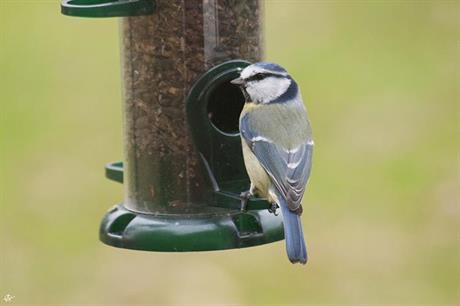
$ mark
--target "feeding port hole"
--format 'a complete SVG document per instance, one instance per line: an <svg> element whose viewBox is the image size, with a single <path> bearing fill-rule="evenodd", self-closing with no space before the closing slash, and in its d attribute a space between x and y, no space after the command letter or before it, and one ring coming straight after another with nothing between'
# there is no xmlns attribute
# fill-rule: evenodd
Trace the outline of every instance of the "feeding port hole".
<svg viewBox="0 0 460 306"><path fill-rule="evenodd" d="M235 134L239 133L239 117L245 103L245 99L240 89L236 85L232 84L228 81L219 84L211 90L208 101L207 110L209 119L215 128L226 134Z"/></svg>

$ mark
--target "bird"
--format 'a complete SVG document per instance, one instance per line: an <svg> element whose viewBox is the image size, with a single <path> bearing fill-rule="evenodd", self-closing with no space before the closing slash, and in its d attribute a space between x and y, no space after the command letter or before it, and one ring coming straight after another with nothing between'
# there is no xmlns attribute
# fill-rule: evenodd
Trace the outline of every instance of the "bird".
<svg viewBox="0 0 460 306"><path fill-rule="evenodd" d="M245 211L249 197L256 195L266 199L271 205L269 211L275 213L279 207L282 215L286 250L288 258L291 262L305 264L308 256L300 217L303 211L301 201L311 172L313 147L312 130L299 88L295 81L284 68L277 64L269 62L257 62L242 69L238 77L229 82L239 87L243 94L245 101L239 120L239 126L244 164L250 180L250 190L241 193L241 210Z"/></svg>

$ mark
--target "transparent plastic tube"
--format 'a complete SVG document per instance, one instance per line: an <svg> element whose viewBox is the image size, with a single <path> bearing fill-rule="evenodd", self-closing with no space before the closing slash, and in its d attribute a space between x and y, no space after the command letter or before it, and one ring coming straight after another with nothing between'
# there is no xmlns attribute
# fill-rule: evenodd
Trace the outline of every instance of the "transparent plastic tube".
<svg viewBox="0 0 460 306"><path fill-rule="evenodd" d="M186 115L185 100L191 87L202 74L215 65L233 59L242 59L253 62L261 60L263 47L261 36L261 7L258 0L235 1L231 0L209 0L179 1L157 0L157 9L152 15L122 18L121 23L121 36L124 91L125 167L124 173L125 197L124 205L131 210L144 213L192 213L205 205L206 191L210 190L207 180L207 175L192 141Z"/></svg>

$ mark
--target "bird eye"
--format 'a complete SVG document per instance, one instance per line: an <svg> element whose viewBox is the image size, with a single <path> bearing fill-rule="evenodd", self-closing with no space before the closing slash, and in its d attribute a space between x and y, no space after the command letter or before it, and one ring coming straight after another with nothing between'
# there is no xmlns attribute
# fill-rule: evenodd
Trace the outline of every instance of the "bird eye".
<svg viewBox="0 0 460 306"><path fill-rule="evenodd" d="M263 79L267 76L266 75L262 73L259 73L249 78L248 81L258 81Z"/></svg>
<svg viewBox="0 0 460 306"><path fill-rule="evenodd" d="M257 74L256 76L255 74L255 79L257 80L261 80L265 78L265 75L261 74Z"/></svg>

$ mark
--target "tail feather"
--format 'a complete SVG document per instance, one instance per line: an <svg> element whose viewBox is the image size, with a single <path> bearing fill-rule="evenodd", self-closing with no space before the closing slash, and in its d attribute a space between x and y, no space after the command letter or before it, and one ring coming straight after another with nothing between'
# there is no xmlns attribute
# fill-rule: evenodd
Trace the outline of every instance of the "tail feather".
<svg viewBox="0 0 460 306"><path fill-rule="evenodd" d="M284 229L285 238L286 250L289 260L293 263L298 263L305 264L307 261L307 253L306 248L300 216L296 213L290 210L289 209L287 204L282 196L278 197L282 215L283 219Z"/></svg>

